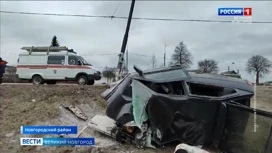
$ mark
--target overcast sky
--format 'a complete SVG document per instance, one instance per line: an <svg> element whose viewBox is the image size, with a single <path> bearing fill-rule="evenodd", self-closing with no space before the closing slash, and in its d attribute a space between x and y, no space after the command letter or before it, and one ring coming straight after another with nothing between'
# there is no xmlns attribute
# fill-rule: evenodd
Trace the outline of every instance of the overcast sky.
<svg viewBox="0 0 272 153"><path fill-rule="evenodd" d="M220 71L227 71L228 66L232 69L239 69L242 77L249 80L253 80L254 76L246 74L245 67L247 59L254 55L259 54L264 56L272 61L272 24L246 24L224 23L179 22L152 21L140 20L132 20L128 43L129 57L129 65L130 71L135 64L144 69L150 68L150 61L153 54L157 55L158 65L163 65L164 44L167 44L166 52L168 63L176 45L181 41L185 43L194 57L193 62L192 69L197 68L197 61L207 58L218 60ZM116 66L118 58L116 53L120 52L121 45L127 21L122 19L85 18L75 17L42 16L30 15L7 14L1 13L1 57L6 60L12 65L15 65L22 46L27 46L50 45L52 37L56 35L60 44L74 49L78 54L82 55L91 63L95 66L101 69L105 66ZM253 21L272 21L272 2L267 1L259 2L236 2L232 1L226 2L188 2L176 1L172 2L164 1L136 1L133 17L140 17L168 18L193 19L232 20L232 17L222 17L217 15L217 11L218 7L252 7L253 11ZM20 11L48 13L86 14L91 15L103 15L112 16L120 2L119 7L114 15L117 16L128 16L130 5L130 1L84 1L80 2L70 1L31 1L25 2L15 1L11 2L7 1L1 1L1 11ZM272 73L268 74L260 81L272 80ZM136 55L132 53L146 55L144 56Z"/></svg>

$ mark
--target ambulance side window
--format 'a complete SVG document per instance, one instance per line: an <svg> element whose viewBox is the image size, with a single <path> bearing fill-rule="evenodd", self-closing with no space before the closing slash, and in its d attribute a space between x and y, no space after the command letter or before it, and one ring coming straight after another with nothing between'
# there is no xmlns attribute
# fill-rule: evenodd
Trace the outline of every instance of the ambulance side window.
<svg viewBox="0 0 272 153"><path fill-rule="evenodd" d="M65 56L48 56L48 64L64 64L62 62L65 60Z"/></svg>
<svg viewBox="0 0 272 153"><path fill-rule="evenodd" d="M69 56L68 59L68 64L71 65L78 65L78 61L79 61L77 57L75 56Z"/></svg>

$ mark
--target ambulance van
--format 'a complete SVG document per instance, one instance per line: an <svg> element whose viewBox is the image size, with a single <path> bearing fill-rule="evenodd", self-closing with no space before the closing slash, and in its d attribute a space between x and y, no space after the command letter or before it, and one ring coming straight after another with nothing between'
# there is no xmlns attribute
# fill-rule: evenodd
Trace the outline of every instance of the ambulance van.
<svg viewBox="0 0 272 153"><path fill-rule="evenodd" d="M101 80L101 72L95 68L82 57L72 50L64 46L56 47L37 47L31 46L33 47L22 47L23 52L19 54L17 65L17 73L19 78L23 80L31 80L33 84L37 85L46 83L49 84L56 84L57 81L76 81L80 85L93 85L95 82L95 80Z"/></svg>

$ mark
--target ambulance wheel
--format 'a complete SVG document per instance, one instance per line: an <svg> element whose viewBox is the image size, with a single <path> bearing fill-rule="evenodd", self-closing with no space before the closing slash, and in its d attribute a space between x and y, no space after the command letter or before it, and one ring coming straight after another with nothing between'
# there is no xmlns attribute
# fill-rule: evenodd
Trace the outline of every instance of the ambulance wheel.
<svg viewBox="0 0 272 153"><path fill-rule="evenodd" d="M86 76L82 75L80 75L79 77L78 75L77 82L79 85L84 85L88 84L88 80Z"/></svg>
<svg viewBox="0 0 272 153"><path fill-rule="evenodd" d="M32 78L32 82L35 86L36 85L44 84L44 82L43 78L39 75L34 75Z"/></svg>
<svg viewBox="0 0 272 153"><path fill-rule="evenodd" d="M87 85L94 85L95 81L93 80L89 80Z"/></svg>

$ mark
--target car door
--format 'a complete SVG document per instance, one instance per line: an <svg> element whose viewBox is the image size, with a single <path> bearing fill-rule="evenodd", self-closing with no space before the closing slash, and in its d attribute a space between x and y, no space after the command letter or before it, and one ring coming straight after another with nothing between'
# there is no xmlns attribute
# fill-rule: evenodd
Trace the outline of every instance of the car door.
<svg viewBox="0 0 272 153"><path fill-rule="evenodd" d="M82 64L81 66L82 62L78 59L78 57L74 55L69 55L68 58L68 67L67 65L68 69L67 70L68 72L66 77L70 79L74 79L79 72L81 72L82 68Z"/></svg>
<svg viewBox="0 0 272 153"><path fill-rule="evenodd" d="M227 112L226 124L224 134L221 141L220 149L226 152L231 153L272 153L272 113L248 107L241 105L227 103Z"/></svg>
<svg viewBox="0 0 272 153"><path fill-rule="evenodd" d="M225 123L224 121L226 117L226 104L223 103L223 100L229 98L233 97L236 93L230 94L226 96L221 96L218 92L223 89L225 88L221 87L218 87L206 84L198 83L194 83L188 82L187 81L186 86L188 88L189 94L188 93L189 101L195 106L194 108L191 112L195 117L197 120L201 120L204 122L205 132L205 145L212 145L217 148L219 144L224 131ZM230 90L231 92L234 90Z"/></svg>
<svg viewBox="0 0 272 153"><path fill-rule="evenodd" d="M178 140L182 141L186 143L192 143L200 145L204 143L205 135L204 129L202 121L194 118L196 112L198 108L197 104L189 101L185 90L184 89L184 81L179 81L168 83L151 83L148 87L139 81L133 80L132 85L132 96L133 94L132 102L134 114L134 119L136 123L140 127L147 119L150 123L154 133L152 138L157 144L162 145L173 141Z"/></svg>
<svg viewBox="0 0 272 153"><path fill-rule="evenodd" d="M65 63L65 55L49 55L48 58L47 62L46 77L45 79L52 80L64 80L67 72Z"/></svg>

